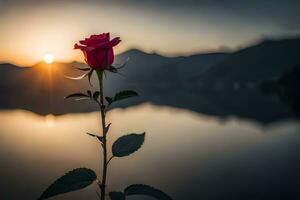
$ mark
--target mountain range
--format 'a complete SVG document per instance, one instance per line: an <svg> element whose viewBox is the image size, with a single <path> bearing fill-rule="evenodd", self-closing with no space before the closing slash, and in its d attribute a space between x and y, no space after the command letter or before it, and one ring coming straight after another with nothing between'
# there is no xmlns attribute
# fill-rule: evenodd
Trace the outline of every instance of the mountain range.
<svg viewBox="0 0 300 200"><path fill-rule="evenodd" d="M288 71L295 65L300 64L300 38L291 38L278 40L265 40L256 44L231 53L218 52L175 57L167 57L156 54L149 54L136 49L129 50L117 56L115 64L121 64L129 60L124 68L120 69L119 74L106 73L110 77L105 80L107 95L113 95L116 91L131 89L135 90L140 94L140 98L133 98L115 105L119 107L129 106L147 102L155 104L171 106L188 109L199 113L217 116L221 119L233 116L257 121L263 123L268 123L285 119L294 118L298 116L293 110L291 106L274 95L265 95L257 86L263 81L278 79L284 73ZM77 70L73 66L82 67L86 64L75 62L70 63L55 63L51 64L39 63L31 67L21 67L6 63L0 64L0 109L26 109L44 115L51 113L56 115L74 112L87 112L96 110L98 106L87 103L65 100L64 96L76 92L84 92L90 89L96 91L97 81L95 77L92 78L92 89L87 80L74 81L65 78L65 76L78 76L83 73Z"/></svg>

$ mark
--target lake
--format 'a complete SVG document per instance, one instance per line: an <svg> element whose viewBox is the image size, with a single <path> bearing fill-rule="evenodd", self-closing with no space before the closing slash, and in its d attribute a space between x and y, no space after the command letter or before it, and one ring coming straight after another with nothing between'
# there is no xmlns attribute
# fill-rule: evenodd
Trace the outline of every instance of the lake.
<svg viewBox="0 0 300 200"><path fill-rule="evenodd" d="M135 183L145 183L161 189L169 194L175 199L293 199L299 198L298 187L300 183L300 123L294 120L282 121L270 124L264 125L251 121L230 117L225 120L212 116L207 116L187 110L148 104L144 104L123 109L113 109L108 116L108 121L112 121L111 131L109 135L109 145L122 134L147 132L145 143L140 150L128 157L112 159L108 174L109 190L122 190L128 185ZM50 183L68 171L80 167L87 167L93 169L98 173L100 169L101 150L98 141L84 133L88 132L99 134L100 126L99 112L69 114L57 116L52 115L42 116L23 110L8 110L0 112L0 162L1 166L0 177L0 190L1 200L36 199ZM54 197L53 200L72 200L97 199L96 190L98 186L94 184L83 190Z"/></svg>

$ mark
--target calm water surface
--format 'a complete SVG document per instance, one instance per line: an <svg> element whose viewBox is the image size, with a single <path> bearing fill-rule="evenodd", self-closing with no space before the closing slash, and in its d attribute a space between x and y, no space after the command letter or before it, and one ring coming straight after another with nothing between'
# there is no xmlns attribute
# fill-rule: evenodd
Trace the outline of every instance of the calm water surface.
<svg viewBox="0 0 300 200"><path fill-rule="evenodd" d="M142 148L131 156L124 158L114 159L109 170L109 180L110 190L121 190L129 184L138 183L146 183L162 189L176 199L294 199L299 196L297 191L300 184L300 124L295 121L288 121L265 126L254 123L233 118L225 121L212 117L203 116L189 111L145 104L140 106L124 109L115 109L110 112L108 119L113 122L109 140L110 144L118 137L126 133L146 131L146 141ZM95 138L89 137L84 133L89 132L97 134L100 129L99 113L72 114L60 116L39 116L28 111L14 110L14 111L0 111L0 163L1 167L0 176L0 196L2 200L36 199L49 184L61 175L74 168L81 167L91 168L99 172L100 148ZM51 198L55 200L71 200L96 199L97 186L93 185L83 190Z"/></svg>

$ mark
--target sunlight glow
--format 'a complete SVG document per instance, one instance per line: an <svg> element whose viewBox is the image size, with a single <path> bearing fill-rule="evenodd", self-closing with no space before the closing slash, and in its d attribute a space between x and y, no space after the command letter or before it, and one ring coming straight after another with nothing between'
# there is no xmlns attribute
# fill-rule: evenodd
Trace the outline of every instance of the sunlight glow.
<svg viewBox="0 0 300 200"><path fill-rule="evenodd" d="M49 64L53 63L54 59L54 56L51 54L45 54L43 58L43 59L45 63Z"/></svg>
<svg viewBox="0 0 300 200"><path fill-rule="evenodd" d="M45 121L46 125L48 128L52 128L54 126L55 116L51 114L50 114L46 116L45 117Z"/></svg>

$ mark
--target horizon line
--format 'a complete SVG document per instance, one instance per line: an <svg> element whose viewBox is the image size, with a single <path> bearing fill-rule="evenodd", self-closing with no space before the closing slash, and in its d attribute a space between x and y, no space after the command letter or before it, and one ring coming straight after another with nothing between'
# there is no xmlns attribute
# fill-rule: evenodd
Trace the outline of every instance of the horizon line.
<svg viewBox="0 0 300 200"><path fill-rule="evenodd" d="M248 43L235 49L231 48L227 48L225 47L216 49L204 50L195 51L190 53L182 54L178 53L178 54L167 55L154 50L155 51L146 51L141 48L134 46L131 47L115 55L118 56L124 54L131 51L137 51L145 54L152 55L157 55L163 57L169 58L182 57L189 57L198 55L213 54L221 53L225 54L229 54L234 53L239 51L262 43L271 41L272 42L290 40L300 39L300 34L296 34L298 35L289 36L273 37L264 37L257 39L254 41ZM0 60L0 65L7 64L13 65L17 67L33 67L40 64L45 62L41 60L32 64L26 65L19 65L15 62L8 61L4 60L2 60L1 62ZM62 61L64 60L59 61L59 60L52 63L61 64L67 64L76 63L85 64L85 62L79 61L75 59L71 60L73 61Z"/></svg>

